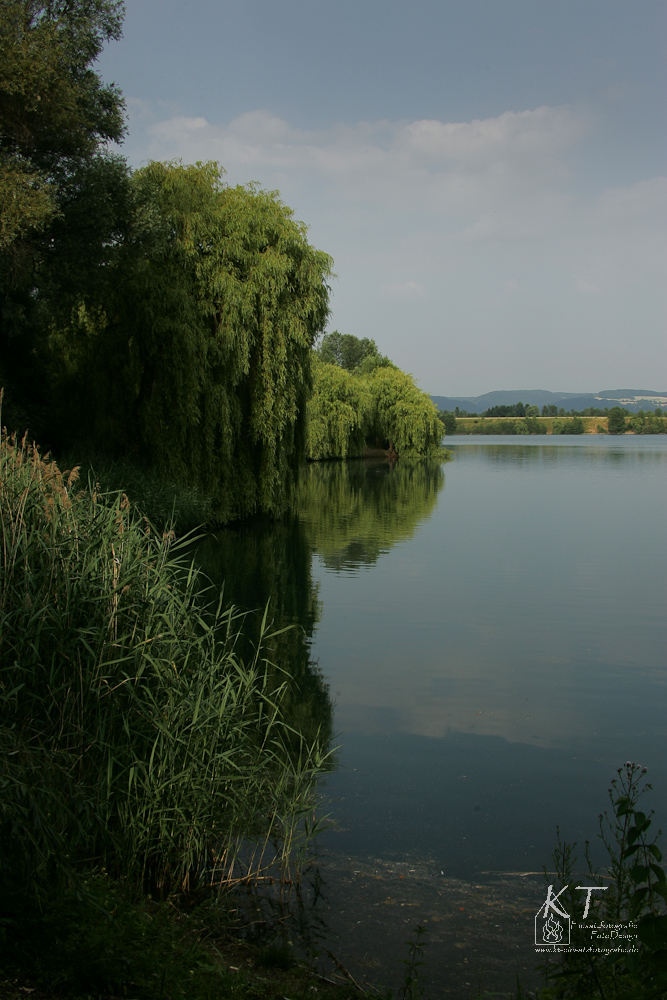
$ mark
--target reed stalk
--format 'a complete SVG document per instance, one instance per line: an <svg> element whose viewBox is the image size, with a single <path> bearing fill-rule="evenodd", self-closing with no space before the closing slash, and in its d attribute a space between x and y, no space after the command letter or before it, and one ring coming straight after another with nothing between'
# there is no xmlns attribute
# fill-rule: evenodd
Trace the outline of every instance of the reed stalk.
<svg viewBox="0 0 667 1000"><path fill-rule="evenodd" d="M34 446L2 433L0 447L0 887L5 900L26 893L41 895L56 879L102 869L152 894L233 882L240 853L255 858L242 874L247 880L277 858L266 847L274 842L284 869L293 847L296 826L312 812L314 781L326 759L326 747L306 744L287 724L283 707L288 677L263 654L270 633L265 614L254 656L244 662L236 652L244 615L204 597L206 580L187 557L188 538L177 541L134 513L124 493L102 494L92 482L82 487L76 467L67 474Z"/></svg>

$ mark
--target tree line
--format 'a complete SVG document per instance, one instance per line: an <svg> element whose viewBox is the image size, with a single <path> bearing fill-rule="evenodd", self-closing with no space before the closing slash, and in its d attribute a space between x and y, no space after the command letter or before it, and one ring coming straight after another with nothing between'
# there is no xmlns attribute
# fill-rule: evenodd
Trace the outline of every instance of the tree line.
<svg viewBox="0 0 667 1000"><path fill-rule="evenodd" d="M636 434L648 434L667 433L667 415L658 407L652 412L639 411L635 414L623 407L587 408L581 411L566 411L553 405L542 407L541 417L554 418L551 427L551 434L583 434L585 429L582 417L606 417L608 426L598 425L598 432L618 434L630 431ZM487 409L481 416L484 422L457 430L457 419L468 418L479 418L478 414L461 410L457 407L454 411L439 411L438 415L443 424L445 433L449 435L459 432L477 434L547 434L547 427L537 419L540 414L537 406L526 406L520 402L512 405L500 405ZM522 419L517 420L507 419L513 417Z"/></svg>

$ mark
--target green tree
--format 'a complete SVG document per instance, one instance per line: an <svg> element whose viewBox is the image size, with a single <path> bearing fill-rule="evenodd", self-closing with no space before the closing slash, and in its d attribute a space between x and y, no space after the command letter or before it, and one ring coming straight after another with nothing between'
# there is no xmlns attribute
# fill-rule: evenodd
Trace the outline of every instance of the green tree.
<svg viewBox="0 0 667 1000"><path fill-rule="evenodd" d="M620 407L614 407L610 409L608 419L608 432L611 434L620 434L625 432L625 411Z"/></svg>
<svg viewBox="0 0 667 1000"><path fill-rule="evenodd" d="M120 0L4 0L0 6L0 379L8 388L4 419L31 419L39 409L48 410L47 379L40 336L54 321L52 309L61 310L65 304L53 265L66 263L72 281L82 292L92 269L104 263L116 244L115 235L98 215L118 214L117 182L100 194L100 180L128 176L124 164L104 151L109 140L121 141L124 131L124 106L120 93L112 86L105 86L92 67L105 42L120 37L124 6ZM91 180L97 166L96 182L99 198L87 198L86 214L73 209L83 191L91 192ZM77 228L85 217L83 230Z"/></svg>
<svg viewBox="0 0 667 1000"><path fill-rule="evenodd" d="M370 406L367 437L383 442L398 454L426 456L433 453L439 446L442 435L442 425L437 416L437 409L428 395L417 387L412 376L396 368L378 368L369 376Z"/></svg>
<svg viewBox="0 0 667 1000"><path fill-rule="evenodd" d="M58 394L60 411L71 429L77 426L89 453L134 454L179 482L192 483L212 495L214 518L221 522L261 511L276 513L284 508L295 469L305 450L305 404L311 388L312 345L327 319L331 258L308 245L306 231L276 195L253 186L230 188L223 183L221 167L213 163L190 165L152 163L131 178L141 253L130 247L117 268L115 299L104 313L81 308L69 327L51 336L51 350L57 369L68 372Z"/></svg>
<svg viewBox="0 0 667 1000"><path fill-rule="evenodd" d="M313 394L308 406L307 454L310 459L349 458L362 455L366 446L388 449L399 454L426 456L436 452L443 435L443 426L435 406L428 395L417 387L412 377L393 366L378 366L367 374L359 369L352 373L335 364L325 364L318 360L316 364Z"/></svg>
<svg viewBox="0 0 667 1000"><path fill-rule="evenodd" d="M438 416L444 426L445 434L450 435L456 434L457 431L456 426L456 415L452 412L439 412Z"/></svg>
<svg viewBox="0 0 667 1000"><path fill-rule="evenodd" d="M124 6L121 0L5 0L0 8L0 195L2 208L1 251L13 250L13 278L30 257L33 261L46 244L33 238L58 214L62 183L109 140L119 141L124 133L123 100L114 86L105 86L91 67L106 41L120 37ZM32 232L33 241L26 240Z"/></svg>
<svg viewBox="0 0 667 1000"><path fill-rule="evenodd" d="M374 340L367 338L360 339L348 334L342 334L336 330L331 333L324 335L317 351L320 360L327 364L334 364L350 372L356 369L364 359L377 357L379 353Z"/></svg>
<svg viewBox="0 0 667 1000"><path fill-rule="evenodd" d="M352 374L336 364L327 364L315 357L313 393L307 404L307 434L306 453L311 460L358 457L363 454L366 445L364 427L369 409L370 399L366 380Z"/></svg>

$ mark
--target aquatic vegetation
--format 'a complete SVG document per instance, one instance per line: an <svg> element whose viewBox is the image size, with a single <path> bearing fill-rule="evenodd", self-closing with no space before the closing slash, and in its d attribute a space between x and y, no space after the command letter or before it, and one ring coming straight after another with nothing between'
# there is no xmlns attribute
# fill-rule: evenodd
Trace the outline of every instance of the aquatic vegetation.
<svg viewBox="0 0 667 1000"><path fill-rule="evenodd" d="M0 574L0 877L2 908L12 910L67 883L79 885L90 872L106 870L126 885L163 895L175 890L190 892L203 885L218 887L252 877L276 859L287 867L301 828L307 837L317 829L312 819L314 781L327 756L319 741L309 742L286 722L283 701L288 686L280 668L267 660L264 647L271 634L264 616L252 658L243 660L238 653L243 616L219 600L208 606L201 596L205 580L187 557L187 538L176 543L173 533L158 531L134 513L125 494L101 495L93 484L80 488L77 468L67 474L33 445L3 435L0 444L0 520L2 543Z"/></svg>

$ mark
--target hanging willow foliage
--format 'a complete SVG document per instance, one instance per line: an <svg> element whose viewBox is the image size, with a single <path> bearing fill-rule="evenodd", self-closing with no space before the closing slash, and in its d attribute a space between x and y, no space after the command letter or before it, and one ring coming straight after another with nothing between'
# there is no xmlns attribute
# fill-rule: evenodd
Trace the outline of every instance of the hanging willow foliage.
<svg viewBox="0 0 667 1000"><path fill-rule="evenodd" d="M437 449L442 438L442 425L437 416L437 408L426 393L418 388L411 375L396 368L383 367L374 369L367 377L371 401L371 408L369 416L370 434L377 439L384 439L397 454L427 456Z"/></svg>
<svg viewBox="0 0 667 1000"><path fill-rule="evenodd" d="M314 381L313 394L308 404L307 455L312 461L333 458L350 458L362 455L366 446L389 448L399 454L425 457L437 451L442 435L442 425L437 416L437 410L427 394L417 387L412 376L394 367L379 367L367 373L360 370L351 373L339 366L316 360L314 367Z"/></svg>
<svg viewBox="0 0 667 1000"><path fill-rule="evenodd" d="M101 315L77 317L59 344L64 368L72 364L72 344L78 345L75 364L79 379L74 395L87 400L86 425L92 452L148 458L153 468L176 481L193 484L213 497L213 515L220 523L260 511L278 513L286 502L294 471L305 448L305 403L311 387L311 348L327 317L332 260L307 242L305 228L275 194L251 186L227 187L217 163L185 165L153 162L132 176L136 205L136 238L119 273L117 301ZM84 371L87 389L80 386Z"/></svg>
<svg viewBox="0 0 667 1000"><path fill-rule="evenodd" d="M309 458L315 460L331 458L352 458L362 456L365 446L363 424L370 405L366 381L335 364L324 363L315 357L313 365L314 373L313 392L307 406L307 435L306 450Z"/></svg>

